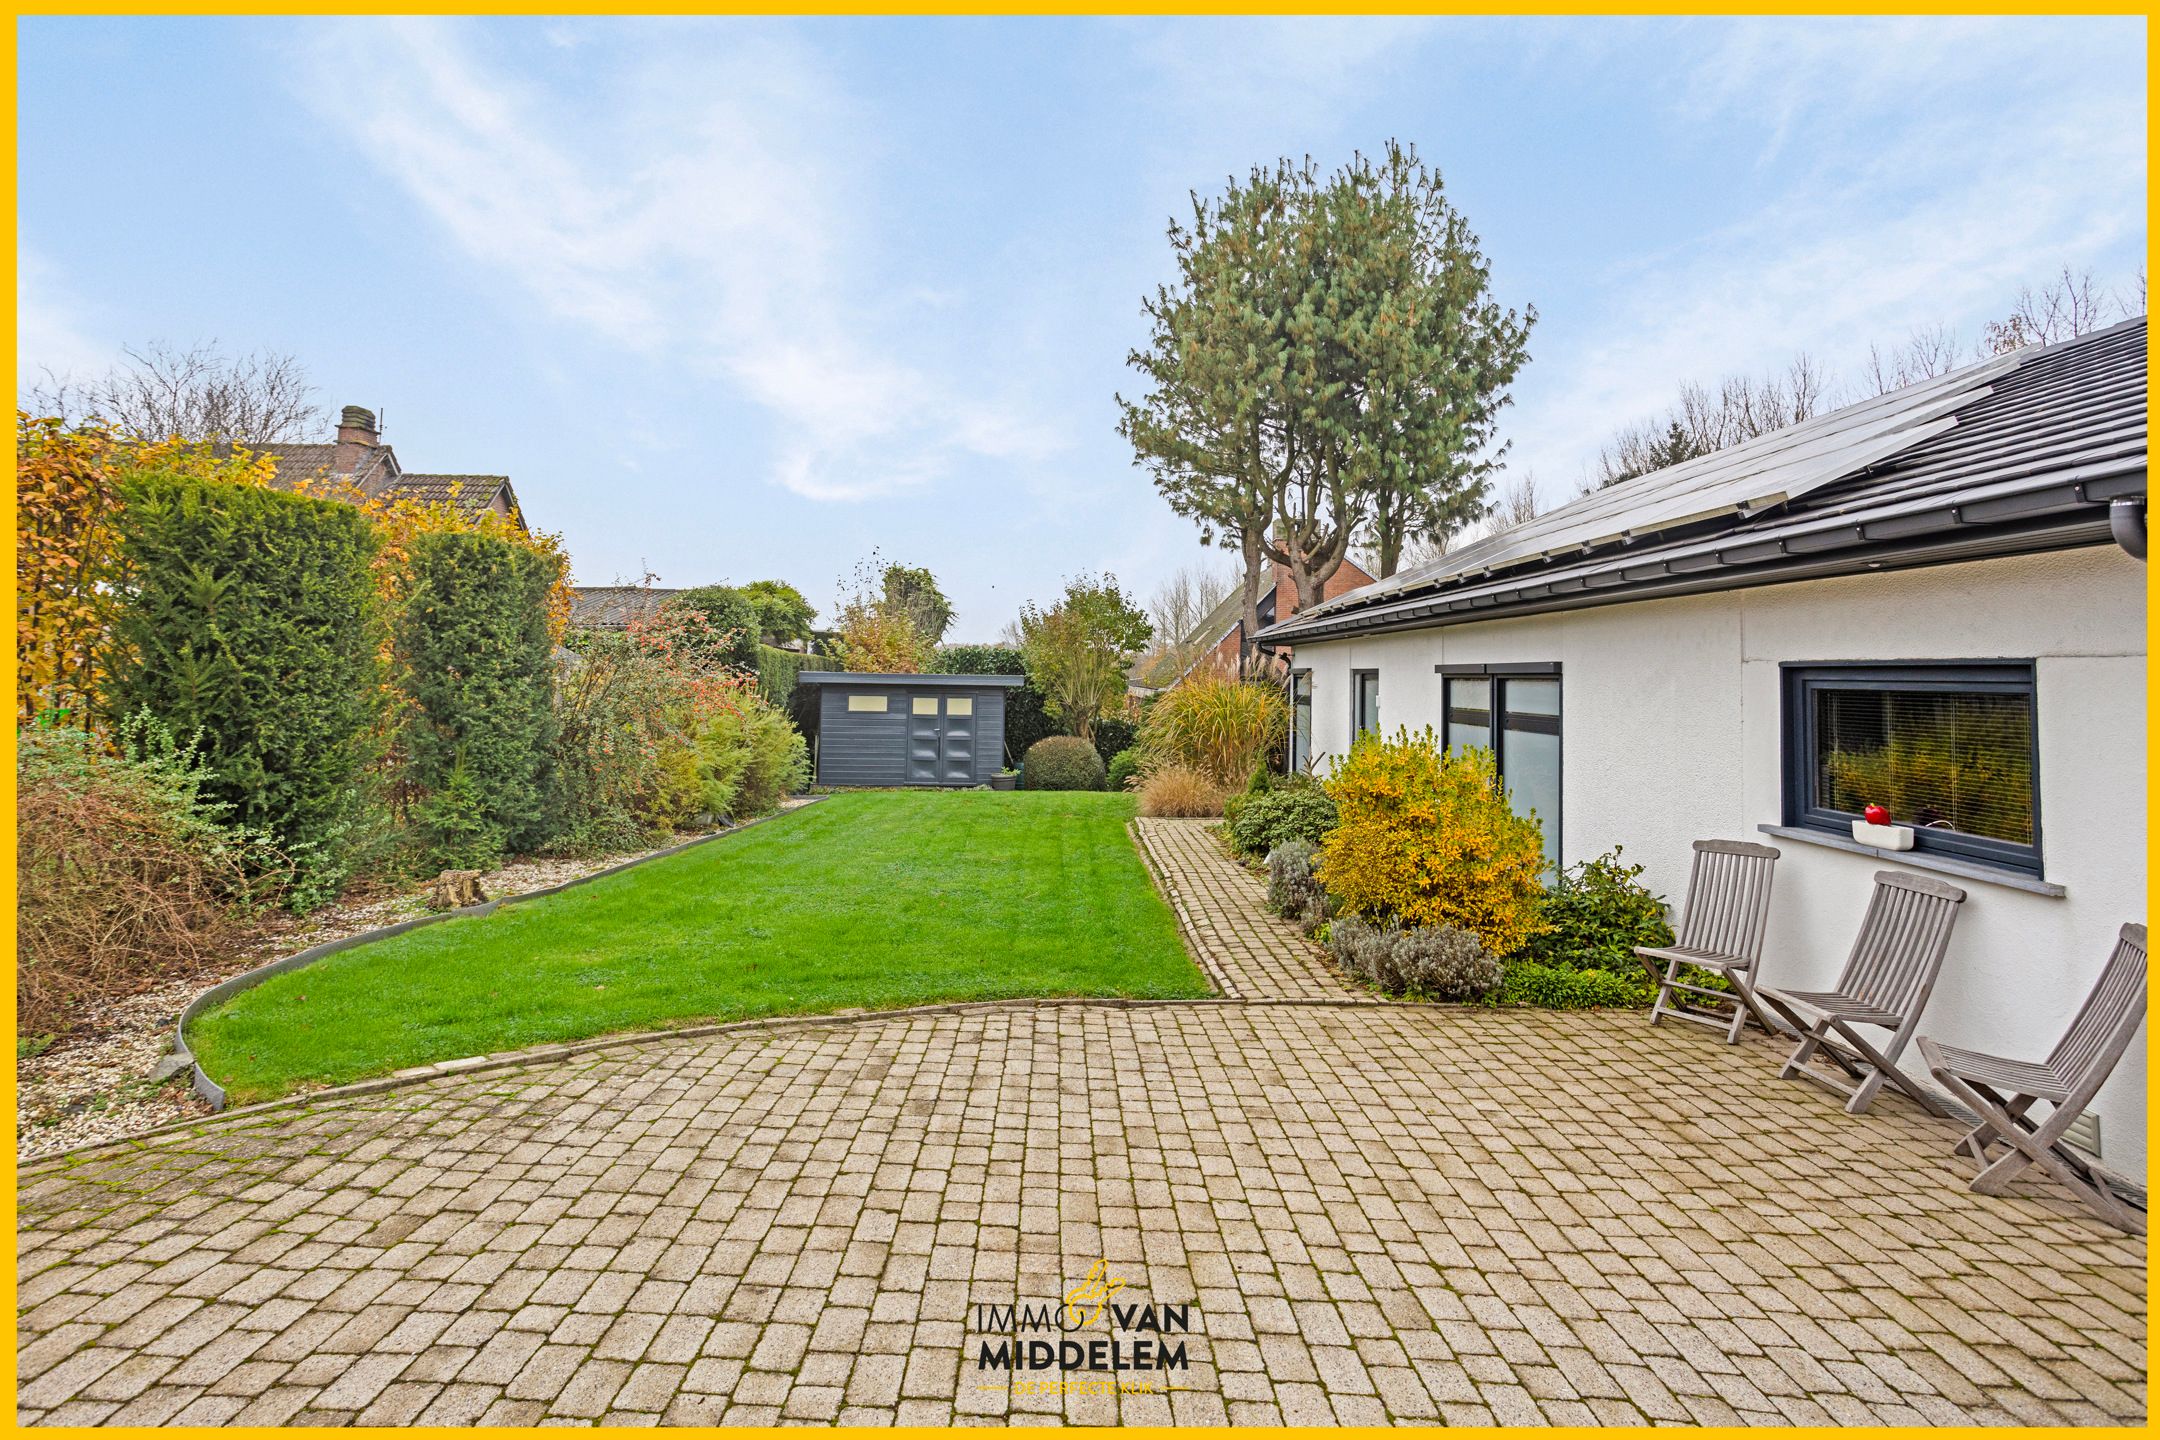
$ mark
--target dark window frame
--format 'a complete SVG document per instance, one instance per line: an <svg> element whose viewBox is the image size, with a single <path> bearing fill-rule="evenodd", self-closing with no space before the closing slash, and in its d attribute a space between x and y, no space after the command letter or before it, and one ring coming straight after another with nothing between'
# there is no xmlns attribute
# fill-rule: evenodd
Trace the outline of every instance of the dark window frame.
<svg viewBox="0 0 2160 1440"><path fill-rule="evenodd" d="M1369 678L1372 684L1374 695L1372 730L1378 733L1381 729L1378 711L1378 694L1380 671L1376 668L1354 668L1349 673L1350 739L1353 744L1364 731L1361 727L1361 708L1362 682Z"/></svg>
<svg viewBox="0 0 2160 1440"><path fill-rule="evenodd" d="M1564 679L1560 662L1515 662L1476 664L1437 664L1432 668L1442 682L1442 734L1460 712L1463 724L1482 724L1486 729L1503 793L1507 786L1506 733L1511 727L1522 732L1552 735L1559 747L1555 781L1560 798L1559 814L1541 819L1549 820L1555 858L1563 853L1566 745L1562 725L1566 707ZM1548 678L1562 683L1561 715L1548 716L1509 710L1506 700L1506 681L1511 678ZM1451 706L1448 681L1459 678L1488 678L1488 710L1455 712ZM1468 718L1479 713L1486 717L1481 721Z"/></svg>
<svg viewBox="0 0 2160 1440"><path fill-rule="evenodd" d="M1310 765L1312 758L1310 754L1301 757L1298 753L1299 739L1297 728L1298 686L1301 678L1305 686L1304 706L1306 715L1305 747L1310 750L1313 703L1313 671L1309 668L1292 668L1288 673L1287 690L1291 711L1291 731L1286 749L1286 773L1294 774Z"/></svg>
<svg viewBox="0 0 2160 1440"><path fill-rule="evenodd" d="M2032 843L2027 845L1954 831L1915 827L1913 852L2045 877L2041 805L2040 722L2036 667L2031 659L1983 661L1928 661L1780 662L1781 715L1780 720L1783 824L1851 837L1851 824L1859 815L1814 804L1817 736L1814 694L1818 689L1895 691L1952 694L2023 695L2029 704Z"/></svg>

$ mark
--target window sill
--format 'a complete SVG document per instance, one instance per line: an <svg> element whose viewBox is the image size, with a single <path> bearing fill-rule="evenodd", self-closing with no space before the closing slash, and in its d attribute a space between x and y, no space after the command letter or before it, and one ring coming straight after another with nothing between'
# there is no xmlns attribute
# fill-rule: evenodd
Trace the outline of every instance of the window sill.
<svg viewBox="0 0 2160 1440"><path fill-rule="evenodd" d="M1763 824L1757 827L1761 833L1781 839L1868 856L1899 867L1937 873L1979 883L1999 885L2049 897L2064 897L2067 892L2064 886L2024 873L1971 861L1913 851L1895 851L1863 844L1848 837L1815 828Z"/></svg>

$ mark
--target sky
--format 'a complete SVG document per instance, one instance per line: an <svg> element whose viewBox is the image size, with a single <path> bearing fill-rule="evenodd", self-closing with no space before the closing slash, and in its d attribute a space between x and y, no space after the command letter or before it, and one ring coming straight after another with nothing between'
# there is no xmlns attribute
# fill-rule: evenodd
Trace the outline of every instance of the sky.
<svg viewBox="0 0 2160 1440"><path fill-rule="evenodd" d="M1500 432L1508 475L1531 474L1548 504L1568 498L1611 433L1665 408L1682 382L1777 369L1802 349L1853 384L1870 346L1948 324L1966 340L2067 264L2126 290L2142 271L2147 236L2143 19L583 19L23 18L20 22L19 358L21 373L94 374L149 341L299 356L325 409L371 406L407 470L510 474L534 527L563 533L580 583L791 580L826 614L865 556L931 567L957 605L952 639L986 640L1077 572L1110 570L1139 595L1209 552L1158 496L1114 427L1147 294L1173 277L1166 222L1232 175L1289 154L1331 167L1394 138L1416 144L1481 239L1498 300L1538 315Z"/></svg>

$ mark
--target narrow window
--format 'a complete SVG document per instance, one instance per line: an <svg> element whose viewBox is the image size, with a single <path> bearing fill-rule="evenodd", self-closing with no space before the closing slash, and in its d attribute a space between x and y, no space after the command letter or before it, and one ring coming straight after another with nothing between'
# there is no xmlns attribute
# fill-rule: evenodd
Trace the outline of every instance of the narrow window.
<svg viewBox="0 0 2160 1440"><path fill-rule="evenodd" d="M1379 677L1378 670L1352 670L1352 738L1379 730Z"/></svg>
<svg viewBox="0 0 2160 1440"><path fill-rule="evenodd" d="M1293 773L1309 768L1312 762L1312 679L1310 670L1298 670L1291 673L1292 726L1289 754L1289 770Z"/></svg>
<svg viewBox="0 0 2160 1440"><path fill-rule="evenodd" d="M849 694L847 708L851 712L885 713L887 710L887 697L883 694Z"/></svg>
<svg viewBox="0 0 2160 1440"><path fill-rule="evenodd" d="M972 717L972 697L949 697L946 702L946 713L948 717Z"/></svg>
<svg viewBox="0 0 2160 1440"><path fill-rule="evenodd" d="M1445 678L1446 702L1445 744L1450 748L1493 748L1490 713L1492 680L1483 676L1454 676Z"/></svg>
<svg viewBox="0 0 2160 1440"><path fill-rule="evenodd" d="M916 696L912 698L911 714L918 716L936 716L939 712L939 698L934 696Z"/></svg>
<svg viewBox="0 0 2160 1440"><path fill-rule="evenodd" d="M2041 870L2035 683L2031 663L1787 666L1784 671L1785 823L1849 835L1851 822L1873 804L1887 808L1894 823L1914 828L1914 849L2039 874Z"/></svg>

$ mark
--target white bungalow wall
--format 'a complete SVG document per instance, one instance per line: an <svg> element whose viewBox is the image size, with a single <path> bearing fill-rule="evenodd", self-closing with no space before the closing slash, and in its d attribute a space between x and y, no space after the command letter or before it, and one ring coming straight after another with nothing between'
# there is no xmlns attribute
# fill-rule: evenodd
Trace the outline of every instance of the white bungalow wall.
<svg viewBox="0 0 2160 1440"><path fill-rule="evenodd" d="M2036 668L2044 878L2067 889L2059 898L1951 875L1969 894L1921 1033L2014 1056L2042 1058L2080 1003L2125 921L2145 922L2145 567L2111 546L1298 645L1296 665L1313 671L1313 745L1322 769L1348 746L1351 669L1379 669L1382 727L1442 725L1440 664L1558 661L1563 666L1563 860L1569 864L1623 844L1628 859L1648 865L1644 879L1677 906L1685 889L1691 841L1711 836L1770 841L1782 850L1765 958L1767 983L1821 989L1837 977L1882 860L1758 833L1781 820L1780 662L2033 658ZM2138 1041L2099 1099L2105 1161L2127 1174L2145 1175L2144 1045ZM1710 1042L1691 1026L1674 1043Z"/></svg>

